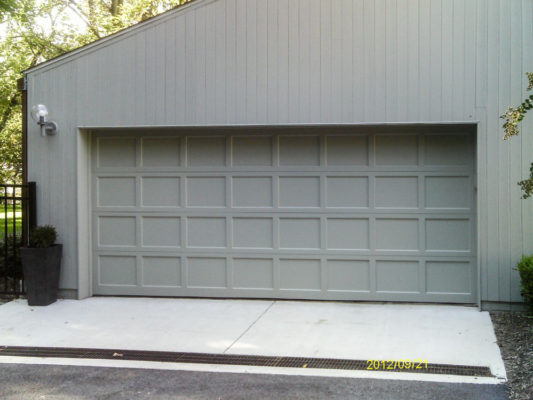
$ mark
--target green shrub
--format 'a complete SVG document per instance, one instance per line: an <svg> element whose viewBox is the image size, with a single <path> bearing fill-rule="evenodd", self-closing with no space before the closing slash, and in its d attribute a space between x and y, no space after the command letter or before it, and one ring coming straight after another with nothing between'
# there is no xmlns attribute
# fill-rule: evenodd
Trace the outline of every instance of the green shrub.
<svg viewBox="0 0 533 400"><path fill-rule="evenodd" d="M21 237L10 235L6 238L0 238L0 276L10 279L22 279L22 267L20 259L20 248L22 245Z"/></svg>
<svg viewBox="0 0 533 400"><path fill-rule="evenodd" d="M523 256L521 260L518 265L518 270L520 275L521 281L521 285L522 295L526 304L528 305L531 310L533 310L533 255L528 256Z"/></svg>
<svg viewBox="0 0 533 400"><path fill-rule="evenodd" d="M40 226L33 229L30 233L30 247L42 248L46 248L52 246L55 242L57 238L57 233L55 227L48 225Z"/></svg>

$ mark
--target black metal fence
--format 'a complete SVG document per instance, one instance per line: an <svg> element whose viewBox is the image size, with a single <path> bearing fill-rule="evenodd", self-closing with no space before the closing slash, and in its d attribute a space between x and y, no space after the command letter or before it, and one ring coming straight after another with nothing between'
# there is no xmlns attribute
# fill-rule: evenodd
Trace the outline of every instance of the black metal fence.
<svg viewBox="0 0 533 400"><path fill-rule="evenodd" d="M20 247L28 245L29 235L30 230L36 225L36 186L34 181L24 185L6 184L0 184L0 295L6 296L19 296L25 292L24 281L20 257Z"/></svg>

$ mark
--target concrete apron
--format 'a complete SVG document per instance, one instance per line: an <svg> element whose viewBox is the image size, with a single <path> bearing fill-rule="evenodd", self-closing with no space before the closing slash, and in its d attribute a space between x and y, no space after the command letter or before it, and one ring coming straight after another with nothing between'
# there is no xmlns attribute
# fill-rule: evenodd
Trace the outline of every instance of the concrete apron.
<svg viewBox="0 0 533 400"><path fill-rule="evenodd" d="M0 346L24 346L92 348L277 356L354 359L359 360L384 360L427 359L427 363L479 366L488 366L495 377L475 377L418 373L292 368L284 368L110 360L18 357L0 356L0 363L79 365L226 372L371 378L447 382L484 383L501 383L506 381L506 375L489 314L471 307L438 305L374 304L280 301L93 297L83 300L61 300L47 307L28 307L26 300L17 300L0 306Z"/></svg>

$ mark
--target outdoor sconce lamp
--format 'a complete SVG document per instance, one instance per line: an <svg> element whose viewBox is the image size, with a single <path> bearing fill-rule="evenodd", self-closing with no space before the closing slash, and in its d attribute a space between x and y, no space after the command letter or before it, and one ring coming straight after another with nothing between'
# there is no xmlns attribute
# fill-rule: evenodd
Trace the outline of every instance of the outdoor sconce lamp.
<svg viewBox="0 0 533 400"><path fill-rule="evenodd" d="M56 122L47 120L48 112L47 108L44 104L39 104L32 107L31 115L33 120L40 126L41 136L54 135L57 133L58 126Z"/></svg>

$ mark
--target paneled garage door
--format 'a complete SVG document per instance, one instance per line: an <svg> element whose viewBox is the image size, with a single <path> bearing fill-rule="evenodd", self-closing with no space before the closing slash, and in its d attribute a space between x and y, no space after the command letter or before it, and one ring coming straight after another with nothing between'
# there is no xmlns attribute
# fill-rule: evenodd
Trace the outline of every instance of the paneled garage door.
<svg viewBox="0 0 533 400"><path fill-rule="evenodd" d="M94 293L109 295L185 296L469 302L476 302L475 178L475 133L463 126L432 127L252 129L201 130L99 131L93 136L92 167L93 259Z"/></svg>

